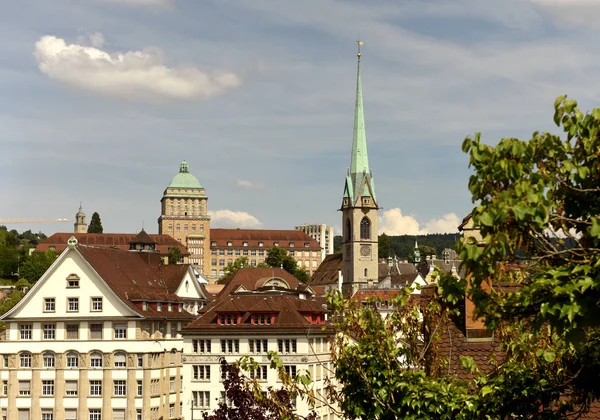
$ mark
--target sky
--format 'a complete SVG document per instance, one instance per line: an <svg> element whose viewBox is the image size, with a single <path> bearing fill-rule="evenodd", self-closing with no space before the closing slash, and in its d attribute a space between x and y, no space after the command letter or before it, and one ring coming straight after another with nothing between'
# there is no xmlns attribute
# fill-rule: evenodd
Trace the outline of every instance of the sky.
<svg viewBox="0 0 600 420"><path fill-rule="evenodd" d="M364 40L361 65L368 150L380 207L380 231L392 235L452 232L473 206L467 184L471 172L461 146L465 137L481 131L484 142L494 144L504 137L529 138L535 130L559 132L552 120L554 98L565 93L577 100L582 111L598 106L600 82L600 2L593 0L315 0L293 1L261 0L26 0L4 3L0 17L0 218L73 218L81 202L90 222L92 212L99 212L105 232L156 232L162 194L184 159L207 192L213 227L292 229L299 224L325 223L340 231L340 208L346 172L350 163L356 78L356 39ZM8 225L20 231L30 229L48 234L73 230L71 223Z"/></svg>

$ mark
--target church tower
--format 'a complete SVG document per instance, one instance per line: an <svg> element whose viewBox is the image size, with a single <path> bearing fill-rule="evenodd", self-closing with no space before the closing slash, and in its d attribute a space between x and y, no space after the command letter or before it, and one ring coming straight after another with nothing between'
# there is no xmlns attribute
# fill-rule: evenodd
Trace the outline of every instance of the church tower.
<svg viewBox="0 0 600 420"><path fill-rule="evenodd" d="M358 52L357 81L353 139L350 169L346 178L342 204L343 278L342 290L344 295L350 295L360 288L378 283L378 206L376 198L374 181L368 162L367 142L364 121L361 75L361 58L360 47L363 43L359 41Z"/></svg>
<svg viewBox="0 0 600 420"><path fill-rule="evenodd" d="M81 204L80 203L79 211L76 213L75 218L74 229L74 233L87 233L86 215L87 214L83 213Z"/></svg>

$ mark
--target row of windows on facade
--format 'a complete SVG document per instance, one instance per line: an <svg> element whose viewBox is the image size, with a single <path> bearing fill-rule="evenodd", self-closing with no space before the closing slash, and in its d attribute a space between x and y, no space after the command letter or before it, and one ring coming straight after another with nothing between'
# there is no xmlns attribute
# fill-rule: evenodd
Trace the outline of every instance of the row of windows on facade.
<svg viewBox="0 0 600 420"><path fill-rule="evenodd" d="M192 340L192 352L199 354L212 354L212 340L208 339L198 339L196 340ZM251 353L267 353L269 350L269 341L266 339L248 339L248 351ZM221 353L240 353L240 339L221 339L219 341ZM280 354L288 353L297 353L297 339L277 339L277 349ZM319 348L321 345L321 339L319 339ZM320 347L317 351L321 351Z"/></svg>
<svg viewBox="0 0 600 420"><path fill-rule="evenodd" d="M127 323L123 322L112 322L112 337L105 337L104 332L104 323L89 323L88 332L88 339L92 340L115 339L127 339ZM155 331L160 333L163 337L165 336L167 323L159 321L155 324L151 322L142 322L142 331L151 336ZM80 332L81 328L79 323L66 323L64 329L64 339L69 340L76 340L80 339ZM45 323L41 325L42 340L53 340L57 339L57 323ZM19 335L21 340L33 340L33 324L29 323L21 323L19 326ZM177 322L168 323L171 338L175 338L181 328L181 324Z"/></svg>
<svg viewBox="0 0 600 420"><path fill-rule="evenodd" d="M210 391L192 391L192 401L193 407L203 409L209 409L211 404L211 397ZM231 401L227 399L225 391L221 391L219 400L215 398L215 402L221 403L225 403L229 407L233 406L232 405ZM294 408L296 407L296 398L292 398L291 403ZM266 396L266 391L262 393Z"/></svg>
<svg viewBox="0 0 600 420"><path fill-rule="evenodd" d="M104 366L103 353L99 352L92 352L90 355L89 367L94 368L110 367L119 368L123 368L127 367L127 356L125 352L117 352L113 353L113 357L112 366ZM80 367L80 354L74 351L67 353L65 362L67 368L76 368ZM43 367L51 369L56 367L56 356L54 352L46 352L42 354ZM33 356L31 352L21 352L19 355L19 368L31 368ZM160 367L160 359L162 353L150 354L149 365L153 368ZM172 351L168 353L169 357L169 365L175 365L176 361L176 353ZM137 363L136 367L140 368L144 367L142 354L137 354ZM9 368L9 355L3 354L3 364L4 368Z"/></svg>
<svg viewBox="0 0 600 420"><path fill-rule="evenodd" d="M234 261L230 259L226 261L225 259L218 260L218 265L222 267L232 264ZM302 261L297 261L298 268L303 265L307 268L310 268L311 264L311 260L306 260ZM266 260L262 259L260 260L252 259L250 261L250 266L255 267L259 264L263 263ZM211 259L211 266L217 266L217 259ZM317 260L312 260L312 264L313 268L317 268Z"/></svg>
<svg viewBox="0 0 600 420"><path fill-rule="evenodd" d="M360 239L364 239L369 240L371 239L371 223L368 217L364 216L360 223ZM352 240L352 225L349 218L348 220L347 218L346 225L345 238L344 238L347 242Z"/></svg>
<svg viewBox="0 0 600 420"><path fill-rule="evenodd" d="M211 365L193 365L193 380L198 381L211 381ZM249 374L250 378L259 380L266 381L268 377L268 365L259 365L254 369L250 369ZM284 365L283 368L286 373L293 378L297 373L297 365ZM220 372L220 380L223 381L226 377L227 371L223 370L221 366L219 366Z"/></svg>
<svg viewBox="0 0 600 420"><path fill-rule="evenodd" d="M244 315L243 311L238 313L220 313L217 317L217 324L222 325L239 325ZM253 313L249 318L249 323L253 325L270 325L275 322L276 314L274 313ZM326 320L324 314L316 313L303 313L304 318L312 324L324 324Z"/></svg>
<svg viewBox="0 0 600 420"><path fill-rule="evenodd" d="M239 256L268 256L268 252L264 250L250 249L249 250L231 249L219 248L221 249L211 249L211 255L214 256L218 255L225 256L223 255L234 256L232 255ZM305 251L304 253L300 250L290 250L288 255L295 257L303 257L301 256L310 257L318 257L321 252L315 251Z"/></svg>
<svg viewBox="0 0 600 420"><path fill-rule="evenodd" d="M289 242L288 245L291 249L295 247L295 242ZM250 242L244 241L243 240L242 245L244 247L248 247ZM211 247L216 247L217 245L217 241L211 241ZM233 242L231 241L227 241L227 247L231 247L233 246ZM259 243L258 241L258 247L264 247L264 242L260 241ZM310 247L310 243L308 242L304 242L304 247L308 248ZM273 246L279 247L280 246L280 242L273 242Z"/></svg>
<svg viewBox="0 0 600 420"><path fill-rule="evenodd" d="M41 411L41 420L53 420L61 418L59 416L55 417L53 408L43 408ZM78 409L66 408L64 411L64 420L78 420ZM102 420L102 409L98 408L99 409L88 409L88 420ZM18 408L18 420L31 420L30 413L30 409L26 408ZM125 420L125 409L112 409L112 420ZM135 420L143 420L142 411L141 409L136 409L136 416ZM7 409L2 407L2 420L7 420ZM174 416L174 408L173 410L173 418Z"/></svg>
<svg viewBox="0 0 600 420"><path fill-rule="evenodd" d="M188 200L184 201L183 207L177 199L176 204L169 204L169 214L172 216L176 215L181 216L181 215L186 216L201 216L201 214L203 207L197 199L195 203Z"/></svg>
<svg viewBox="0 0 600 420"><path fill-rule="evenodd" d="M192 224L188 225L189 224L183 224L183 231L186 232L190 231L187 227L191 227L191 232L196 232L196 228L197 226L196 224ZM175 223L175 231L177 232L181 232L181 224L177 223L176 225ZM204 224L199 224L199 231L200 233L204 233ZM169 222L168 227L168 231L173 231L173 224Z"/></svg>

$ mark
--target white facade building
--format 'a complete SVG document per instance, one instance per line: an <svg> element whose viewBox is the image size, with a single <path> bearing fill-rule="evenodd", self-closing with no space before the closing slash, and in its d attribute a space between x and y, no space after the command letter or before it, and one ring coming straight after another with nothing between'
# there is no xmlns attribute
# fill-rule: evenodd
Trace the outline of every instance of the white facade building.
<svg viewBox="0 0 600 420"><path fill-rule="evenodd" d="M333 227L322 224L315 224L311 225L305 224L300 226L296 226L295 229L296 230L302 231L318 242L322 250L322 256L321 261L323 261L327 255L333 254L334 250L334 238Z"/></svg>
<svg viewBox="0 0 600 420"><path fill-rule="evenodd" d="M160 266L160 255L150 252L125 251L78 245L73 237L69 245L21 301L1 318L8 325L0 346L0 411L2 419L13 420L149 420L182 418L182 365L181 356L182 340L179 330L195 317L184 308L196 310L207 300L190 266Z"/></svg>

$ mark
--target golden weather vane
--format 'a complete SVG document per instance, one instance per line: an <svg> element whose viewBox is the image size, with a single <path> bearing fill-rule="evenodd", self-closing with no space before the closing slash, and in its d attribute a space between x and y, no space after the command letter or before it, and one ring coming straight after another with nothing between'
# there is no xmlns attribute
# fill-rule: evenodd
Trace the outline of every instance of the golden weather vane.
<svg viewBox="0 0 600 420"><path fill-rule="evenodd" d="M361 55L360 48L364 43L363 41L359 40L356 41L358 45L358 51L357 56L360 57Z"/></svg>

